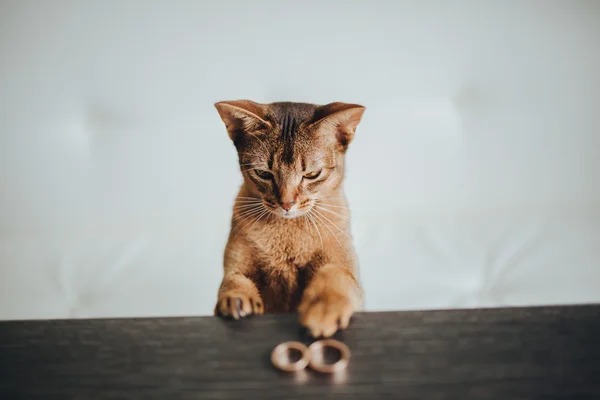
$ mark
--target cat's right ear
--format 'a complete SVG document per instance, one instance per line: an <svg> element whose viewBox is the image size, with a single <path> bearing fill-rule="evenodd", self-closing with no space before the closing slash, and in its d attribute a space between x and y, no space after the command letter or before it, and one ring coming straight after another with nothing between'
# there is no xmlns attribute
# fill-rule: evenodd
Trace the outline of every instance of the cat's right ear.
<svg viewBox="0 0 600 400"><path fill-rule="evenodd" d="M234 141L242 134L252 133L253 132L270 128L272 126L264 119L265 113L265 106L248 100L238 100L236 101L224 101L215 103L216 108L227 129L230 138Z"/></svg>

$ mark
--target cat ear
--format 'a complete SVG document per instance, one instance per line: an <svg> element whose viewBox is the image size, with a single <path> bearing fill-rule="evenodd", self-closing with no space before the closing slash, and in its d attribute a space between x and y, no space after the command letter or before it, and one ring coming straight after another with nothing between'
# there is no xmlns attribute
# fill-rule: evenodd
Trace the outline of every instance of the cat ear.
<svg viewBox="0 0 600 400"><path fill-rule="evenodd" d="M224 101L215 103L216 108L227 129L230 138L235 141L237 136L241 134L269 128L270 124L264 119L265 113L265 106L248 100L239 100L237 101Z"/></svg>
<svg viewBox="0 0 600 400"><path fill-rule="evenodd" d="M315 121L311 125L323 134L330 135L336 139L338 144L345 151L353 138L357 127L361 120L366 107L356 104L348 104L339 102L335 102L319 107L316 112L314 117Z"/></svg>

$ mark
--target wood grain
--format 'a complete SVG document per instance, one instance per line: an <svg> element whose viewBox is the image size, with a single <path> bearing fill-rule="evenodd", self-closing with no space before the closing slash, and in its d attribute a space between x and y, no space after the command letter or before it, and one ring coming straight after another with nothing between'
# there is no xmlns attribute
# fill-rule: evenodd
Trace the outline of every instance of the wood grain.
<svg viewBox="0 0 600 400"><path fill-rule="evenodd" d="M302 374L283 373L273 368L269 360L270 350L280 342L297 339L310 343L299 327L296 315L263 315L240 321L226 321L213 317L137 319L0 322L0 399L42 398L47 399L176 399L290 399L323 398L371 399L384 398L407 399L467 399L600 398L600 305L582 306L440 311L359 313L353 318L350 329L335 336L350 347L353 356L345 375L333 377L306 371Z"/></svg>

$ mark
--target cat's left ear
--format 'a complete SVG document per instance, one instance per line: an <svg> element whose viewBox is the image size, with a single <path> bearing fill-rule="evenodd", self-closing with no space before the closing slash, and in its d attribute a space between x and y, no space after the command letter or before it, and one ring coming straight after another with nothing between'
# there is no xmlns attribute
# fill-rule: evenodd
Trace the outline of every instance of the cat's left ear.
<svg viewBox="0 0 600 400"><path fill-rule="evenodd" d="M360 105L335 102L319 107L315 114L315 122L311 123L311 127L313 127L323 134L328 135L335 139L343 151L347 149L349 144L353 140L356 129L361 120L366 108Z"/></svg>
<svg viewBox="0 0 600 400"><path fill-rule="evenodd" d="M265 106L261 104L253 102L249 100L239 100L235 101L224 101L216 103L215 106L228 131L229 137L235 142L242 134L270 128L270 124L264 119L265 111Z"/></svg>

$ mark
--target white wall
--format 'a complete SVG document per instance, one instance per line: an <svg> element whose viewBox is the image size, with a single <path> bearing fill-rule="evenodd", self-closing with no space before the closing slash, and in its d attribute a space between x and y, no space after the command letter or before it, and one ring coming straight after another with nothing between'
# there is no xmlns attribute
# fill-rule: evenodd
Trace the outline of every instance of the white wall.
<svg viewBox="0 0 600 400"><path fill-rule="evenodd" d="M354 228L369 309L386 309L600 301L600 206L600 2L594 1L72 1L1 1L0 15L0 318L43 318L92 316L210 314L221 274L221 259L232 199L240 181L234 150L212 105L217 100L248 98L261 102L285 100L315 102L345 101L362 103L368 108L349 154L347 192L355 211ZM502 259L524 251L518 270L501 293L492 293L490 276L504 270Z"/></svg>

